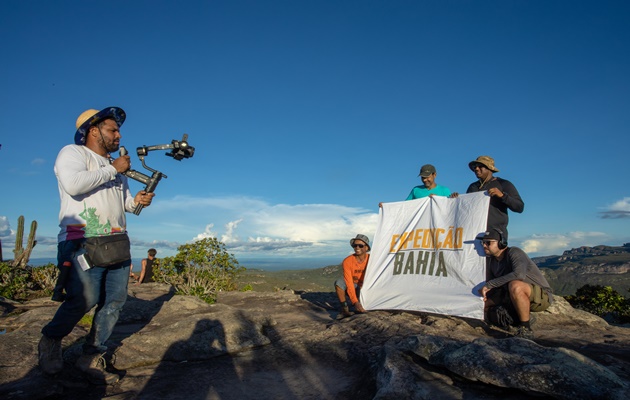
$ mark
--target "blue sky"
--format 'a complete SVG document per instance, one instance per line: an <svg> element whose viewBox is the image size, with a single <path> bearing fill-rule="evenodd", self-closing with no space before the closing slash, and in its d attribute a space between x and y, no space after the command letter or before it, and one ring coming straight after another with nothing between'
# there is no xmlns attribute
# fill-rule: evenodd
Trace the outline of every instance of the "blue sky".
<svg viewBox="0 0 630 400"><path fill-rule="evenodd" d="M494 157L501 176L515 184L525 202L525 213L510 215L510 243L524 248L532 256L558 254L575 246L630 243L630 169L627 157L630 113L630 3L623 1L123 1L4 1L0 3L0 36L3 42L0 69L0 167L1 176L0 229L4 258L11 258L18 215L38 221L37 244L32 257L55 257L59 202L53 167L58 150L73 140L76 117L87 108L123 107L129 116L122 128L122 143L131 151L133 168L145 173L133 150L138 146L168 143L188 132L190 144L197 148L194 158L178 162L156 151L147 156L147 164L165 173L152 206L127 219L135 257L143 257L149 247L157 247L160 256L174 254L178 245L204 236L217 236L238 259L299 260L307 258L342 258L351 252L347 241L358 233L374 234L380 202L402 201L416 184L420 166L429 162L438 168L438 183L462 193L475 178L466 164L481 154ZM143 186L131 180L133 193Z"/></svg>

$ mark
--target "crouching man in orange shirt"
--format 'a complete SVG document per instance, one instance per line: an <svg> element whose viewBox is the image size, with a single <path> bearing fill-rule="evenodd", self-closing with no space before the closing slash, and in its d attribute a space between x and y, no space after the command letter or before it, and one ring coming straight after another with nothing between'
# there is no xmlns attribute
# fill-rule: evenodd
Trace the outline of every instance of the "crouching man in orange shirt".
<svg viewBox="0 0 630 400"><path fill-rule="evenodd" d="M353 315L350 311L346 298L346 292L357 313L362 313L366 311L358 300L359 293L364 281L365 273L369 258L368 252L370 251L369 238L363 234L358 234L355 238L351 239L350 243L354 250L354 254L349 256L344 259L342 264L343 270L343 278L335 280L335 289L341 305L340 316L343 318Z"/></svg>

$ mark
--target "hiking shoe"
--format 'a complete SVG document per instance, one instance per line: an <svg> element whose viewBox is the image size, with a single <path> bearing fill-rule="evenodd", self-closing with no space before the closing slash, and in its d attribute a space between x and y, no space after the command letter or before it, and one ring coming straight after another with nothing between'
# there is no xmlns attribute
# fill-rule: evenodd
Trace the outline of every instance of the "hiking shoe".
<svg viewBox="0 0 630 400"><path fill-rule="evenodd" d="M338 316L339 319L346 318L352 316L353 314L349 309L348 307L341 307L340 312L340 313Z"/></svg>
<svg viewBox="0 0 630 400"><path fill-rule="evenodd" d="M94 384L101 384L110 385L115 383L121 378L116 374L105 371L106 363L101 354L97 353L95 354L82 354L76 362L75 367L82 371L88 376L88 380Z"/></svg>
<svg viewBox="0 0 630 400"><path fill-rule="evenodd" d="M533 340L534 338L534 333L531 328L530 328L523 326L518 326L514 335L515 337L519 337L525 339Z"/></svg>
<svg viewBox="0 0 630 400"><path fill-rule="evenodd" d="M530 312L530 318L529 323L530 321L530 326L534 326L534 325L536 322L536 315L532 312Z"/></svg>
<svg viewBox="0 0 630 400"><path fill-rule="evenodd" d="M39 365L45 374L53 375L59 373L63 369L62 346L62 340L49 338L43 335L38 344L38 353Z"/></svg>

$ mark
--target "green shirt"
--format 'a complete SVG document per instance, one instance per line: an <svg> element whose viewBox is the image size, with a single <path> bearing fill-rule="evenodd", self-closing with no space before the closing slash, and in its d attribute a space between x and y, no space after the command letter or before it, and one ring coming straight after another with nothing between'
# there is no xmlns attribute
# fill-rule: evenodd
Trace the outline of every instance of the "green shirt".
<svg viewBox="0 0 630 400"><path fill-rule="evenodd" d="M435 195L449 197L451 194L450 190L446 187L437 185L432 189L427 189L425 185L424 185L414 187L409 195L406 200L420 199L421 198L427 197L432 194Z"/></svg>

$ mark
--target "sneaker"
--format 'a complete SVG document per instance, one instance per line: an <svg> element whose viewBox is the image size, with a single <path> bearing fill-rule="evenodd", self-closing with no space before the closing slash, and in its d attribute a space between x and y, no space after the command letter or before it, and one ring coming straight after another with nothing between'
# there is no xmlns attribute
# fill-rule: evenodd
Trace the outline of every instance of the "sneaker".
<svg viewBox="0 0 630 400"><path fill-rule="evenodd" d="M89 381L95 384L101 384L110 385L115 383L121 378L116 374L105 371L106 363L101 354L97 353L95 354L82 354L76 362L75 367L87 374Z"/></svg>
<svg viewBox="0 0 630 400"><path fill-rule="evenodd" d="M523 326L518 326L514 335L515 337L519 337L525 339L533 340L534 338L534 333L531 328Z"/></svg>
<svg viewBox="0 0 630 400"><path fill-rule="evenodd" d="M53 339L42 335L38 345L38 353L39 365L45 374L53 375L59 373L63 368L62 348L61 343L62 343L61 339Z"/></svg>

